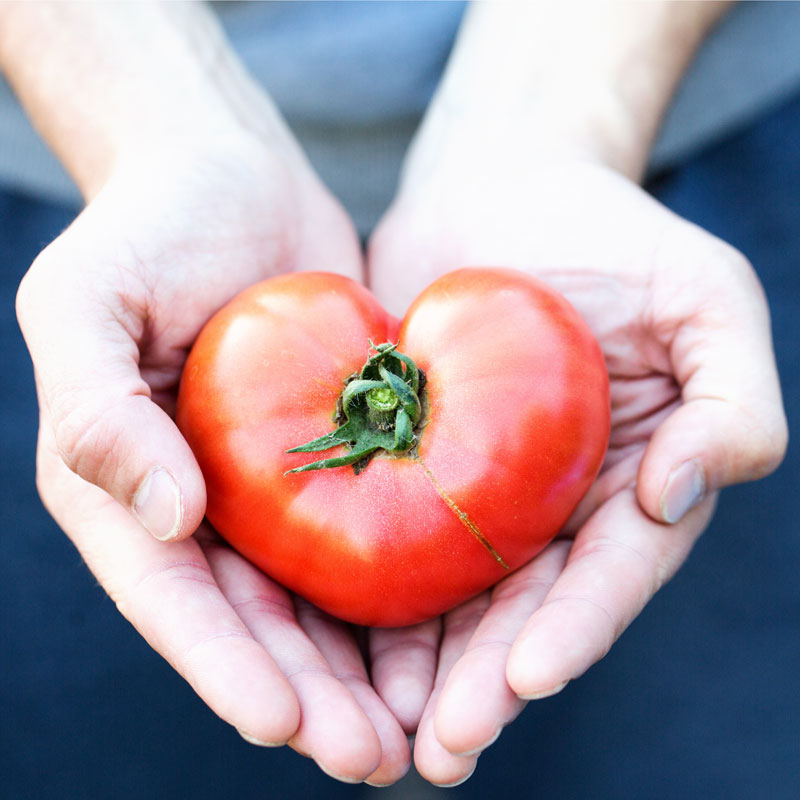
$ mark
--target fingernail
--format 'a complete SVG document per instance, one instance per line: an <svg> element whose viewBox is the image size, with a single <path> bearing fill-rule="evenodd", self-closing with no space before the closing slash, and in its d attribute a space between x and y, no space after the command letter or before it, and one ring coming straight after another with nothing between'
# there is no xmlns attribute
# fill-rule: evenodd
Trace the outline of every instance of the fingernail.
<svg viewBox="0 0 800 800"><path fill-rule="evenodd" d="M262 747L279 747L286 743L284 742L270 742L259 739L252 735L238 728L236 730L242 739L251 744Z"/></svg>
<svg viewBox="0 0 800 800"><path fill-rule="evenodd" d="M518 697L524 700L540 700L555 695L562 691L569 681L566 680L552 687L534 692L523 694L518 694Z"/></svg>
<svg viewBox="0 0 800 800"><path fill-rule="evenodd" d="M481 745L471 750L452 754L461 757L468 757L477 755L481 753L490 746L495 743L501 734L505 726L501 725L496 731L490 739Z"/></svg>
<svg viewBox="0 0 800 800"><path fill-rule="evenodd" d="M174 537L181 525L183 511L179 488L173 477L162 466L151 470L142 481L133 498L133 510L140 523L157 539L165 541Z"/></svg>
<svg viewBox="0 0 800 800"><path fill-rule="evenodd" d="M464 783L474 774L477 764L477 759L471 768L470 772L463 777L455 781L448 783L433 783L433 785L439 788L453 788L458 786Z"/></svg>
<svg viewBox="0 0 800 800"><path fill-rule="evenodd" d="M670 473L661 497L661 511L665 522L672 524L677 522L692 508L701 502L705 495L706 486L705 475L699 463L695 459L682 464Z"/></svg>
<svg viewBox="0 0 800 800"><path fill-rule="evenodd" d="M341 782L351 784L358 784L362 782L360 779L349 777L339 775L328 768L318 760L315 757L314 760L317 765L325 774L334 779Z"/></svg>

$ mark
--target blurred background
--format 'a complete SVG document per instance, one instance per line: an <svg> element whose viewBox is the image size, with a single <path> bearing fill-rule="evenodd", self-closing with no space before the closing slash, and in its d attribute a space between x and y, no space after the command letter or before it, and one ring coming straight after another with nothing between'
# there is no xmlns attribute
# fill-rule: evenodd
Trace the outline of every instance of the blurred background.
<svg viewBox="0 0 800 800"><path fill-rule="evenodd" d="M211 712L117 612L40 503L34 485L37 414L31 366L12 312L17 284L36 254L69 223L79 206L67 183L35 184L8 177L0 197L0 377L0 532L0 795L11 799L134 798L361 798L380 792L383 798L429 798L443 793L412 774L388 790L338 784L292 751L252 748ZM697 797L793 799L800 796L800 632L799 450L792 443L784 465L770 479L724 491L714 521L677 577L660 592L605 659L555 697L531 704L481 758L474 776L449 796L475 798L512 791L519 796L605 799ZM689 143L662 144L647 187L666 205L742 250L758 270L770 300L776 349L791 432L800 416L800 341L796 323L800 297L800 92L776 83L775 91L722 129L709 130ZM394 175L417 112L436 83L430 78L442 64L450 44L445 36L407 92L407 106L397 118L398 153L375 186ZM380 210L377 193L355 211L366 229ZM444 4L428 11L456 26L461 4ZM233 31L243 18L233 17L227 23ZM393 25L407 13L396 10Z"/></svg>

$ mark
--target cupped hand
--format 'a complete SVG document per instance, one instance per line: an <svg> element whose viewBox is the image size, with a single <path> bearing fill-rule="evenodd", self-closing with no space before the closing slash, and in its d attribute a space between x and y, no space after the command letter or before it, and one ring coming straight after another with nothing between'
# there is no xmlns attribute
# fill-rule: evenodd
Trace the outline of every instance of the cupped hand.
<svg viewBox="0 0 800 800"><path fill-rule="evenodd" d="M717 491L728 484L763 477L778 465L785 450L787 434L771 343L768 311L760 284L742 254L668 211L632 182L601 165L584 160L537 158L531 149L485 152L477 158L467 145L433 146L425 135L412 152L397 199L372 238L368 263L372 290L397 314L418 291L443 272L466 265L510 266L530 272L560 290L586 319L602 346L611 380L612 434L602 473L558 539L527 565L484 594L444 616L434 691L423 713L414 747L419 772L436 784L455 784L469 777L479 754L529 700L553 694L600 659L662 584L674 574L711 518Z"/></svg>
<svg viewBox="0 0 800 800"><path fill-rule="evenodd" d="M205 487L197 463L171 418L183 362L200 328L219 307L245 287L279 272L309 269L337 271L360 278L360 246L345 213L325 191L292 142L270 146L244 133L208 143L197 140L124 160L72 225L38 257L19 289L18 317L33 360L41 413L37 479L42 499L120 609L153 647L183 675L211 708L253 742L290 745L315 759L322 769L344 780L390 783L406 772L410 756L402 728L371 688L360 650L351 630L290 596L201 526L205 507Z"/></svg>

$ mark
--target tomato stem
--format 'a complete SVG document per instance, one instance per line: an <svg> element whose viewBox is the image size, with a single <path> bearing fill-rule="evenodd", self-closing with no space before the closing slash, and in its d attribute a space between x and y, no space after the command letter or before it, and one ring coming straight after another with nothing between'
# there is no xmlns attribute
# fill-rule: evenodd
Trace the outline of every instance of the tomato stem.
<svg viewBox="0 0 800 800"><path fill-rule="evenodd" d="M346 445L351 449L346 455L319 460L290 470L285 474L338 467L353 464L358 473L366 461L379 450L397 454L408 452L417 442L417 427L422 415L422 407L419 396L424 387L425 378L411 358L397 351L397 344L385 343L376 346L370 341L371 354L359 373L349 377L338 400L334 421L341 423L337 429L303 445L289 449L286 453L323 451L339 445Z"/></svg>

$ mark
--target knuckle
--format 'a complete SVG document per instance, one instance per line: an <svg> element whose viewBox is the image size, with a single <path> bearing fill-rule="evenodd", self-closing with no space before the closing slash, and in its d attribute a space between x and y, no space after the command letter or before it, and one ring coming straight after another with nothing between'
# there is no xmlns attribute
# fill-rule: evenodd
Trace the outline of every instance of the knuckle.
<svg viewBox="0 0 800 800"><path fill-rule="evenodd" d="M752 265L746 256L738 249L721 239L714 237L708 237L706 245L698 250L698 261L706 268L716 269L722 275L728 276L732 273L736 276L748 277L755 274Z"/></svg>
<svg viewBox="0 0 800 800"><path fill-rule="evenodd" d="M200 589L215 590L217 585L207 563L200 560L188 559L168 559L146 569L127 585L119 587L113 592L109 590L109 595L122 615L135 623L146 609L152 606L154 602L164 603L168 600L178 602L185 593Z"/></svg>
<svg viewBox="0 0 800 800"><path fill-rule="evenodd" d="M747 298L750 303L754 303L761 307L766 307L766 297L760 280L755 269L747 257L738 250L724 242L719 241L715 250L717 267L724 285L732 287L738 287L743 297Z"/></svg>
<svg viewBox="0 0 800 800"><path fill-rule="evenodd" d="M626 621L618 619L609 607L598 598L580 593L575 594L566 594L547 601L542 608L561 606L558 612L563 613L563 609L567 609L570 615L570 624L576 632L580 632L580 638L585 643L589 643L594 651L595 661L603 657L610 649L627 625Z"/></svg>
<svg viewBox="0 0 800 800"><path fill-rule="evenodd" d="M262 593L231 603L232 607L242 619L261 617L268 617L274 622L292 623L295 618L295 611L289 596L277 597L270 594Z"/></svg>
<svg viewBox="0 0 800 800"><path fill-rule="evenodd" d="M761 478L770 474L778 468L784 459L788 445L788 427L784 413L780 413L774 418L760 424L751 436L750 451L753 478Z"/></svg>
<svg viewBox="0 0 800 800"><path fill-rule="evenodd" d="M20 282L16 295L15 308L18 322L24 334L29 328L35 313L40 306L43 289L48 283L53 270L54 258L53 253L55 244L51 244L38 255Z"/></svg>
<svg viewBox="0 0 800 800"><path fill-rule="evenodd" d="M70 392L63 392L58 401L52 404L54 436L59 455L68 468L89 482L102 485L109 481L120 464L120 449L119 444L120 432L112 423L113 407L99 408L95 405L82 402Z"/></svg>
<svg viewBox="0 0 800 800"><path fill-rule="evenodd" d="M709 277L705 283L710 293L710 298L714 304L719 303L720 292L729 295L748 297L751 303L754 298L760 300L765 296L755 269L747 257L740 251L726 242L715 237L707 237L702 246L694 248L692 256L685 265L693 275L701 274Z"/></svg>
<svg viewBox="0 0 800 800"><path fill-rule="evenodd" d="M763 402L757 405L733 404L729 410L725 429L728 435L729 445L723 452L727 463L722 472L731 476L723 481L723 485L728 482L737 482L760 479L770 474L780 465L786 453L789 435L787 421L780 400L773 400L768 404Z"/></svg>
<svg viewBox="0 0 800 800"><path fill-rule="evenodd" d="M29 270L22 279L17 290L15 301L15 308L17 320L20 327L24 332L27 327L29 309L33 307L33 301L31 295L36 292L32 287L31 271Z"/></svg>
<svg viewBox="0 0 800 800"><path fill-rule="evenodd" d="M52 513L50 498L52 492L53 482L51 477L43 466L41 456L37 454L37 459L35 477L35 485L39 496L45 507Z"/></svg>
<svg viewBox="0 0 800 800"><path fill-rule="evenodd" d="M748 258L742 252L726 242L718 239L716 250L717 256L721 262L728 270L732 270L745 275L755 274L753 268Z"/></svg>

